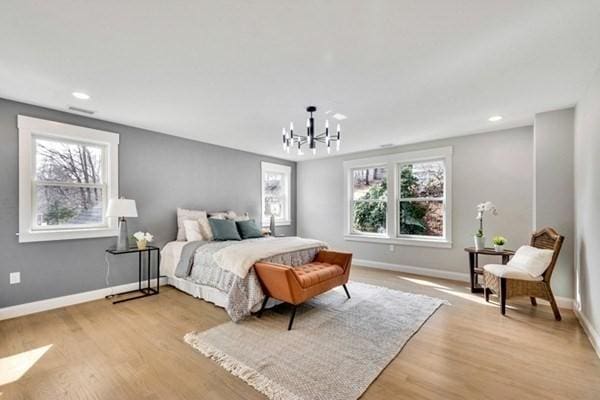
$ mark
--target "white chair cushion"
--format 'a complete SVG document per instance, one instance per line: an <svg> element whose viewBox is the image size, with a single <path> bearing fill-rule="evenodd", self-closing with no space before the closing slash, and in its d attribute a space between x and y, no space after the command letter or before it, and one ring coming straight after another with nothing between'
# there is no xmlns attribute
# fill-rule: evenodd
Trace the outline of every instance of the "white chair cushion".
<svg viewBox="0 0 600 400"><path fill-rule="evenodd" d="M520 280L535 281L539 281L544 280L542 276L533 277L527 272L518 268L509 265L493 264L489 264L484 266L484 270L498 277L503 278L516 279Z"/></svg>
<svg viewBox="0 0 600 400"><path fill-rule="evenodd" d="M508 263L509 266L519 269L528 273L533 277L539 277L546 271L553 257L553 251L546 249L540 249L530 246L521 246Z"/></svg>

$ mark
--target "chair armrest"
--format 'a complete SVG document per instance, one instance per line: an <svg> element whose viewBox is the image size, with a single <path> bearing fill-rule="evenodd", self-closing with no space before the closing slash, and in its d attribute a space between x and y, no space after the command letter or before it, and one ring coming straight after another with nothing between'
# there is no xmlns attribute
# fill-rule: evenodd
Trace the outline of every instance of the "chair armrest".
<svg viewBox="0 0 600 400"><path fill-rule="evenodd" d="M336 251L324 250L320 250L316 257L314 261L325 263L338 265L342 267L345 273L349 272L351 266L352 260L352 253L340 252Z"/></svg>
<svg viewBox="0 0 600 400"><path fill-rule="evenodd" d="M293 267L281 264L259 262L254 265L255 270L267 295L279 300L290 303L294 303L296 297L293 293L298 293L301 289L296 277L292 270Z"/></svg>

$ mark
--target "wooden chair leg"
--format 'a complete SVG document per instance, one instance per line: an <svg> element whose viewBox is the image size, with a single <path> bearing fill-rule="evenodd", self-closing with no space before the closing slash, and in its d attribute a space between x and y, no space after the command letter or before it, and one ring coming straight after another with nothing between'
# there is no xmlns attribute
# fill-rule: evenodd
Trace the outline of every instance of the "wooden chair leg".
<svg viewBox="0 0 600 400"><path fill-rule="evenodd" d="M548 295L548 299L550 303L552 310L557 321L561 321L561 315L554 296L549 284L546 284L546 291Z"/></svg>
<svg viewBox="0 0 600 400"><path fill-rule="evenodd" d="M537 302L535 297L530 297L530 299L532 306L537 306Z"/></svg>
<svg viewBox="0 0 600 400"><path fill-rule="evenodd" d="M505 315L506 311L506 301L507 287L507 283L506 278L500 278L500 293L501 313L503 315Z"/></svg>
<svg viewBox="0 0 600 400"><path fill-rule="evenodd" d="M288 330L289 332L292 328L292 327L294 320L297 308L297 306L296 305L292 305L292 310L291 315L288 326Z"/></svg>
<svg viewBox="0 0 600 400"><path fill-rule="evenodd" d="M346 284L343 284L343 288L349 300L350 298L351 300L351 297L347 288Z"/></svg>

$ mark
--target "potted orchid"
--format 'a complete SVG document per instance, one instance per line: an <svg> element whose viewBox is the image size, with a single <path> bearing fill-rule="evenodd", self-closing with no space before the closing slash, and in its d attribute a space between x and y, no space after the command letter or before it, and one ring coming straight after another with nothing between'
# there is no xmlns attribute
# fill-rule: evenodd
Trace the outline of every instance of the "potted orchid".
<svg viewBox="0 0 600 400"><path fill-rule="evenodd" d="M494 250L497 252L502 252L504 249L504 245L507 241L507 239L505 237L501 236L495 236L492 240L492 241L494 245Z"/></svg>
<svg viewBox="0 0 600 400"><path fill-rule="evenodd" d="M143 232L139 231L132 235L135 238L137 246L139 250L143 250L147 248L147 243L153 241L153 235L148 232Z"/></svg>
<svg viewBox="0 0 600 400"><path fill-rule="evenodd" d="M474 242L476 250L480 250L485 248L485 237L483 227L483 219L486 212L488 212L495 216L498 215L496 207L491 201L487 201L477 205L477 215L476 219L479 220L479 228L474 237Z"/></svg>

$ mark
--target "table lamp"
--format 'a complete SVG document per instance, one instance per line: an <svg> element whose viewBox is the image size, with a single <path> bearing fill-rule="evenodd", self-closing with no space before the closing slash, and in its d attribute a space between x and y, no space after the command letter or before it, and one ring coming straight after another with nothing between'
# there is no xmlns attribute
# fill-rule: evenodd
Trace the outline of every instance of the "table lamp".
<svg viewBox="0 0 600 400"><path fill-rule="evenodd" d="M126 218L138 217L135 200L122 198L114 199L109 200L106 217L115 217L119 218L119 232L116 250L128 250L128 238Z"/></svg>

